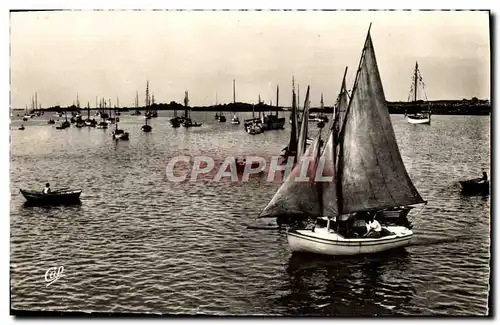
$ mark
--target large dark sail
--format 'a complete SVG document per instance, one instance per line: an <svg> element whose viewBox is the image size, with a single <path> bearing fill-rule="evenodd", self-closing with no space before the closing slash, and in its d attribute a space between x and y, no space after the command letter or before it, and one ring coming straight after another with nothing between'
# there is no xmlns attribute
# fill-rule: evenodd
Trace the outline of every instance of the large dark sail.
<svg viewBox="0 0 500 325"><path fill-rule="evenodd" d="M319 153L319 144L320 140L318 135L303 155L313 158L308 165L308 169L306 174L310 181L301 181L297 179L300 175L303 164L299 162L292 170L290 174L271 200L263 210L258 218L263 218L283 216L289 216L306 215L315 218L321 216L321 210L319 194L317 183L314 182L316 174L316 164Z"/></svg>
<svg viewBox="0 0 500 325"><path fill-rule="evenodd" d="M356 80L340 137L339 170L340 194L339 206L341 214L400 206L424 202L414 186L408 175L400 154L391 122L378 69L370 33L368 33Z"/></svg>

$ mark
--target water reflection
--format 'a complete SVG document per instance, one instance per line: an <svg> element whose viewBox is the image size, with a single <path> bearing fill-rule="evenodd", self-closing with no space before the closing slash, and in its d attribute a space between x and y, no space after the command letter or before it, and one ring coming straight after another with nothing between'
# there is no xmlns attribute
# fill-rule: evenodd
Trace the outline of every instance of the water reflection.
<svg viewBox="0 0 500 325"><path fill-rule="evenodd" d="M403 276L406 272L411 259L410 255L404 248L386 253L367 256L339 257L323 257L315 255L294 253L290 258L286 272L288 278L286 282L287 288L282 289L289 293L280 298L277 303L286 309L288 314L295 315L355 316L368 315L394 315L398 309L410 301L414 291L411 281Z"/></svg>

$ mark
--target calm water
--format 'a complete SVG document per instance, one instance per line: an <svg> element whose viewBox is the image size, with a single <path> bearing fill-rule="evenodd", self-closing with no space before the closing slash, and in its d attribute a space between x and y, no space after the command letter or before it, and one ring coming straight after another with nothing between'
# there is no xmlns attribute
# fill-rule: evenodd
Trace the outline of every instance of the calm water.
<svg viewBox="0 0 500 325"><path fill-rule="evenodd" d="M434 116L431 126L408 125L402 116L391 117L407 169L417 188L429 204L418 217L411 217L416 235L414 245L390 254L337 259L290 254L284 232L247 230L245 225L251 223L280 185L253 176L248 183L212 182L208 179L198 182L171 183L166 179L164 169L170 158L180 154L220 157L250 154L275 155L288 143L289 129L250 136L239 126L223 123L214 122L213 113L193 113L194 117L205 124L200 128L171 129L166 116L171 112L162 112L159 118L151 120L152 134L140 133L143 118L122 114L120 126L130 132L130 142L114 142L108 130L71 127L65 130L57 130L46 122L50 114L26 122L26 131L18 131L19 117L15 117L11 127L11 308L33 310L227 314L236 315L293 315L310 314L333 315L483 315L488 312L490 224L490 198L460 196L458 180L480 176L482 169L490 170L490 118L482 116ZM55 187L83 188L82 206L45 208L25 207L19 188L41 189L47 180ZM47 268L63 265L65 276L47 287L44 277Z"/></svg>

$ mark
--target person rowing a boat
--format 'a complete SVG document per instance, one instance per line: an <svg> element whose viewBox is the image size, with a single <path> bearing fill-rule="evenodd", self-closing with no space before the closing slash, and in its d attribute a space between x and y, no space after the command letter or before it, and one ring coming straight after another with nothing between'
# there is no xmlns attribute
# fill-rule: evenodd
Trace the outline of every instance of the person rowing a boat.
<svg viewBox="0 0 500 325"><path fill-rule="evenodd" d="M44 194L49 194L51 192L50 185L49 183L46 183L45 187L42 192Z"/></svg>
<svg viewBox="0 0 500 325"><path fill-rule="evenodd" d="M483 174L482 178L479 179L478 183L483 183L488 181L487 173L484 171L483 170Z"/></svg>

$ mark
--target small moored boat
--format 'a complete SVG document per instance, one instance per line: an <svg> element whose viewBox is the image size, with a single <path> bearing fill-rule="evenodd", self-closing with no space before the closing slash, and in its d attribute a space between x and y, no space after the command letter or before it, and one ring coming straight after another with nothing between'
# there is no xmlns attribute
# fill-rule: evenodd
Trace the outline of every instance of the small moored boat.
<svg viewBox="0 0 500 325"><path fill-rule="evenodd" d="M82 190L58 190L45 194L39 191L32 191L20 189L20 191L29 203L44 204L60 204L73 203L78 202Z"/></svg>
<svg viewBox="0 0 500 325"><path fill-rule="evenodd" d="M488 179L487 174L486 172L483 172L483 177L481 178L474 179L463 181L459 181L460 184L462 188L461 193L464 195L485 195L489 194L490 187L490 183Z"/></svg>

